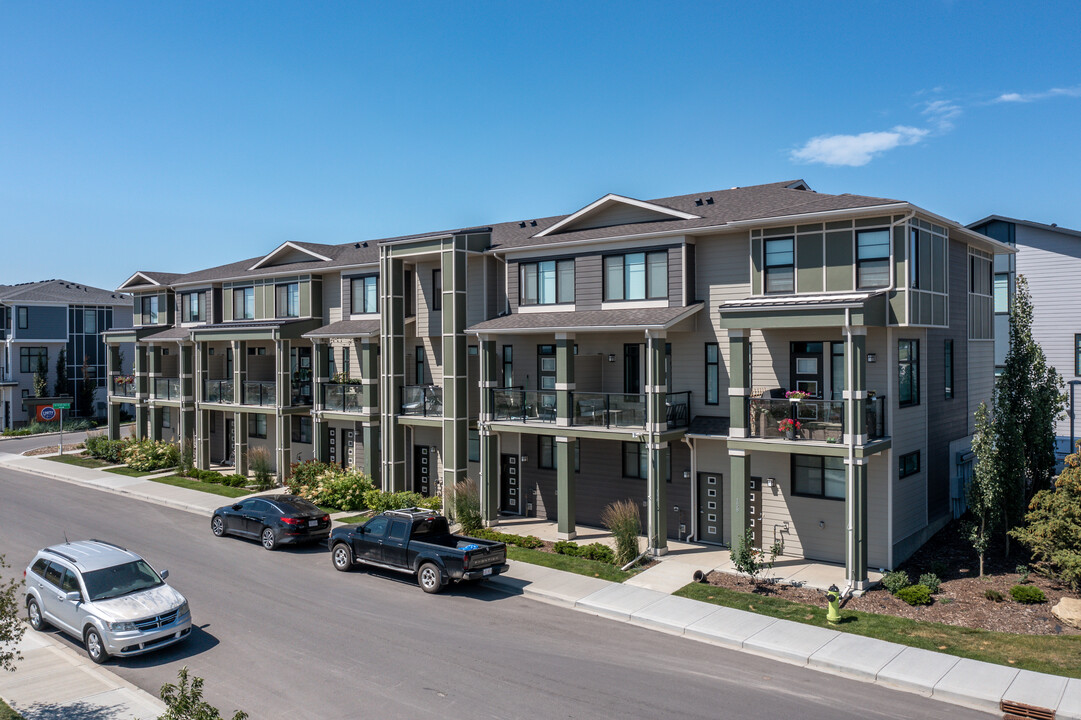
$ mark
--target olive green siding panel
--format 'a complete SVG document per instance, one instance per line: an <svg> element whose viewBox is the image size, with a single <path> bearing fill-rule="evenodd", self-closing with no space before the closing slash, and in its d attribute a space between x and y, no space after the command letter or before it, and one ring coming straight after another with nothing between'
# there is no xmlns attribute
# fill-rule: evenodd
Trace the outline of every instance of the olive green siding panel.
<svg viewBox="0 0 1081 720"><path fill-rule="evenodd" d="M906 256L906 236L905 227L902 225L894 228L893 239L894 268L895 278L894 287L901 288L907 287L906 273L907 269L905 262Z"/></svg>
<svg viewBox="0 0 1081 720"><path fill-rule="evenodd" d="M823 291L823 238L821 234L798 235L796 243L797 287L800 293L819 292Z"/></svg>
<svg viewBox="0 0 1081 720"><path fill-rule="evenodd" d="M906 295L904 291L894 291L890 293L889 304L889 324L894 325L905 324L907 321L907 314L905 305L906 299Z"/></svg>
<svg viewBox="0 0 1081 720"><path fill-rule="evenodd" d="M885 225L889 225L891 221L891 217L888 216L884 217L871 218L857 219L855 221L855 227L859 228L874 227L879 227Z"/></svg>
<svg viewBox="0 0 1081 720"><path fill-rule="evenodd" d="M751 240L751 294L757 295L762 293L762 239L755 238Z"/></svg>
<svg viewBox="0 0 1081 720"><path fill-rule="evenodd" d="M852 231L826 232L825 249L826 279L826 291L853 291L853 236Z"/></svg>
<svg viewBox="0 0 1081 720"><path fill-rule="evenodd" d="M768 228L763 231L764 236L769 237L781 237L793 235L795 232L795 226L784 226L782 227Z"/></svg>

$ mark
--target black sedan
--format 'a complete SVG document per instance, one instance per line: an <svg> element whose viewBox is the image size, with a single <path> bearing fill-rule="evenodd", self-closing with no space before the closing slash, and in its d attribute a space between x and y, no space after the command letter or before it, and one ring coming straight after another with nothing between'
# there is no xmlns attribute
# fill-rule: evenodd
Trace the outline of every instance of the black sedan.
<svg viewBox="0 0 1081 720"><path fill-rule="evenodd" d="M229 534L258 539L267 550L273 550L280 544L325 541L330 534L331 522L328 514L309 501L293 495L283 494L247 498L235 504L219 508L213 512L211 527L213 534L219 537Z"/></svg>

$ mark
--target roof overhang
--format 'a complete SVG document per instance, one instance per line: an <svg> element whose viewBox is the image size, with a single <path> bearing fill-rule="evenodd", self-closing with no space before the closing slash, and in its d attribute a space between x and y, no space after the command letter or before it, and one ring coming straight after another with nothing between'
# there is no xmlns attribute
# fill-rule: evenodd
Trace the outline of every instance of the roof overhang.
<svg viewBox="0 0 1081 720"><path fill-rule="evenodd" d="M316 261L328 262L332 259L291 241L287 241L276 248L253 265L247 269L251 271L255 270L270 262L275 257L289 250L302 253L309 256Z"/></svg>
<svg viewBox="0 0 1081 720"><path fill-rule="evenodd" d="M700 216L680 211L660 205L614 194L608 194L603 197L584 207L549 227L537 233L531 237L540 238L557 233L607 206L614 204L623 204L654 212L675 219L687 220L700 218Z"/></svg>
<svg viewBox="0 0 1081 720"><path fill-rule="evenodd" d="M811 295L762 296L724 302L718 308L720 326L732 329L757 329L805 327L886 326L888 318L887 290L870 293L850 293Z"/></svg>
<svg viewBox="0 0 1081 720"><path fill-rule="evenodd" d="M127 291L137 289L146 289L150 287L165 287L162 283L156 280L142 271L137 271L120 285L116 291Z"/></svg>
<svg viewBox="0 0 1081 720"><path fill-rule="evenodd" d="M692 306L685 307L667 317L655 321L621 322L626 313L634 311L616 310L593 311L601 319L608 318L609 322L592 322L580 325L570 324L570 319L575 316L581 317L583 312L538 313L518 314L496 318L496 322L507 318L522 318L522 325L505 324L492 326L493 321L487 321L465 330L466 334L481 336L486 335L522 335L560 333L595 332L618 332L666 330L693 315L704 307L704 303L698 303ZM537 321L538 315L545 318L540 324L529 324Z"/></svg>

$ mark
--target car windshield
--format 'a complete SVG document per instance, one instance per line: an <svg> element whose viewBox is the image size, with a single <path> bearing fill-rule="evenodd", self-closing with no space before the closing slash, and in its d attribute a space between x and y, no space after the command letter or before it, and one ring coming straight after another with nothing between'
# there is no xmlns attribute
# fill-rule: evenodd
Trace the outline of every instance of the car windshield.
<svg viewBox="0 0 1081 720"><path fill-rule="evenodd" d="M90 601L104 600L129 594L150 588L164 584L158 574L142 559L132 562L84 573L83 578Z"/></svg>
<svg viewBox="0 0 1081 720"><path fill-rule="evenodd" d="M322 512L317 506L306 500L299 498L291 498L287 500L282 499L277 501L279 507L288 514L305 514Z"/></svg>

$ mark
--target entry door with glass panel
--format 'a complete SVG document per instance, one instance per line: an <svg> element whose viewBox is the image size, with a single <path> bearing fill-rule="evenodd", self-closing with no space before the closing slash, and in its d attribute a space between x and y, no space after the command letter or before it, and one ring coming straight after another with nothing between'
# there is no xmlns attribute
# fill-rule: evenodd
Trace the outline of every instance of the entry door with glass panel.
<svg viewBox="0 0 1081 720"><path fill-rule="evenodd" d="M425 497L430 497L431 476L432 472L431 464L432 456L430 446L417 445L414 449L414 491Z"/></svg>
<svg viewBox="0 0 1081 720"><path fill-rule="evenodd" d="M636 344L625 344L624 355L624 393L631 394L641 394L641 356L640 345Z"/></svg>
<svg viewBox="0 0 1081 720"><path fill-rule="evenodd" d="M707 543L723 544L723 530L722 475L718 473L698 472L698 512L697 535L699 541Z"/></svg>
<svg viewBox="0 0 1081 720"><path fill-rule="evenodd" d="M818 399L822 398L823 380L822 359L823 349L823 342L792 342L790 354L791 358L791 389L807 393L809 397Z"/></svg>
<svg viewBox="0 0 1081 720"><path fill-rule="evenodd" d="M522 510L520 499L520 479L518 473L518 456L514 454L502 454L500 466L500 512L520 515Z"/></svg>

